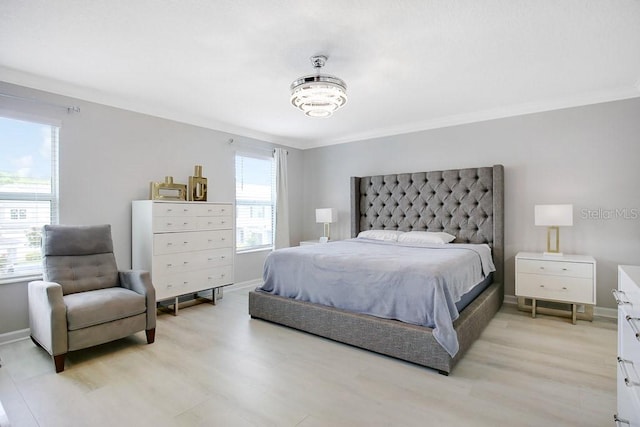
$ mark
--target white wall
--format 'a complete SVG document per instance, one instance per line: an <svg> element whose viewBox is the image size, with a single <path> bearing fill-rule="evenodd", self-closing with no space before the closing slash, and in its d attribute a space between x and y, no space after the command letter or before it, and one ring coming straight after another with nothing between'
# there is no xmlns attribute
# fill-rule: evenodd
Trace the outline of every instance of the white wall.
<svg viewBox="0 0 640 427"><path fill-rule="evenodd" d="M349 200L349 177L391 173L414 172L504 164L505 168L505 232L506 294L514 295L514 256L519 251L543 251L546 246L546 229L534 226L533 212L535 204L554 203L574 203L574 226L561 228L561 249L567 253L589 254L597 259L597 305L607 307L615 307L610 289L616 286L618 264L640 264L640 98L515 117L313 149L304 152L305 181L304 186L304 220L305 240L322 234L321 225L315 224L313 210L318 207L335 207L339 209L339 223L332 226L332 236L337 239L350 237ZM583 210L612 210L626 208L629 215L634 208L637 215L633 218L587 219L582 217Z"/></svg>
<svg viewBox="0 0 640 427"><path fill-rule="evenodd" d="M117 263L123 269L131 267L131 200L148 199L150 181L163 181L166 175L173 176L175 182L186 183L196 164L203 165L203 175L208 178L208 199L212 201L235 201L234 155L236 150L247 152L255 151L263 154L272 148L273 144L92 103L67 98L0 82L0 92L66 105L78 105L82 110L78 113L67 114L66 110L38 103L0 97L0 114L6 113L55 118L62 121L60 136L60 224L111 224ZM28 327L26 283L0 284L0 334ZM296 244L301 235L302 169L302 154L300 150L289 148L291 239ZM237 283L260 278L262 274L262 263L267 252L237 255L235 278ZM227 143L232 137L234 144Z"/></svg>

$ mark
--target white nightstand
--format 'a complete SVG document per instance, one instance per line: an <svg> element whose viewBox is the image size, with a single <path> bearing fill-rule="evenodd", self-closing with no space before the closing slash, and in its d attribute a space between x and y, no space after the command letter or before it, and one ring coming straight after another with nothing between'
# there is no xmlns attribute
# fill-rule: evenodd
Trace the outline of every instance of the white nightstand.
<svg viewBox="0 0 640 427"><path fill-rule="evenodd" d="M320 244L318 239L315 240L311 240L301 241L299 244L299 246L310 245Z"/></svg>
<svg viewBox="0 0 640 427"><path fill-rule="evenodd" d="M515 292L518 299L518 309L530 311L535 319L536 312L555 315L570 316L574 325L577 319L593 320L593 307L596 302L596 262L593 257L581 255L546 256L541 253L521 252L516 255L515 264ZM545 307L537 307L537 300L541 300L571 304L571 311ZM577 305L585 305L584 313L577 313ZM531 305L526 305L526 299L531 299Z"/></svg>

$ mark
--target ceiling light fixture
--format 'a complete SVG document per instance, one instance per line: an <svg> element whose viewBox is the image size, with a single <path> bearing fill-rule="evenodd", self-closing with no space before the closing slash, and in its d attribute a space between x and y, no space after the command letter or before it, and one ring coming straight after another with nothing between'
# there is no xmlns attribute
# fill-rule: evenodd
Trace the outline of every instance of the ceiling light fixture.
<svg viewBox="0 0 640 427"><path fill-rule="evenodd" d="M346 83L342 80L336 77L324 74L320 74L320 70L325 64L327 57L322 55L310 57L312 65L316 70L316 75L309 75L299 78L292 83L290 87L291 91L291 96L290 100L292 105L300 110L310 117L329 117L338 109L347 103L346 87Z"/></svg>

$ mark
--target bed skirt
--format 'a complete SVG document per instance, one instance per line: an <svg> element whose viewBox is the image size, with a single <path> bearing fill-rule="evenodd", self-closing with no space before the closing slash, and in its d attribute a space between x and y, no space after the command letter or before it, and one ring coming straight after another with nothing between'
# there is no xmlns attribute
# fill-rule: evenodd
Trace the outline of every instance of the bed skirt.
<svg viewBox="0 0 640 427"><path fill-rule="evenodd" d="M459 350L453 359L435 339L430 328L407 324L399 321L378 318L368 315L353 313L343 310L269 294L258 290L249 292L249 313L251 317L265 320L307 332L336 341L435 369L442 374L448 375L457 362L480 335L482 331L502 305L504 294L502 283L493 283L460 313L459 317L454 323L454 328L458 334Z"/></svg>

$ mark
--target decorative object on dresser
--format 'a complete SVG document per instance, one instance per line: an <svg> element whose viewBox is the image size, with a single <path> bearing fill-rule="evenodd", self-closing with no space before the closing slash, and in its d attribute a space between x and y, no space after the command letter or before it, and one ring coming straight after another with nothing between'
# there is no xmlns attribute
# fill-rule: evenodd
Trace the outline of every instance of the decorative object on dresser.
<svg viewBox="0 0 640 427"><path fill-rule="evenodd" d="M593 320L593 307L596 302L596 261L592 256L566 254L562 256L548 257L542 253L520 252L515 257L515 274L516 278L515 289L519 309L531 312L533 318L538 313L572 317L572 324L576 324L576 319L587 320ZM538 306L539 300L571 305L570 312L561 308L543 307ZM584 305L584 312L578 313L578 305ZM526 303L527 298L531 300L531 305Z"/></svg>
<svg viewBox="0 0 640 427"><path fill-rule="evenodd" d="M617 412L614 416L617 425L626 425L632 427L640 427L640 266L620 265L618 269L618 289L612 290L618 306L618 345L617 396Z"/></svg>
<svg viewBox="0 0 640 427"><path fill-rule="evenodd" d="M149 270L156 289L156 301L173 300L174 314L178 314L178 305L180 296L211 289L213 305L221 295L221 287L233 284L234 264L234 239L233 204L229 203L201 202L176 202L141 200L132 202L132 262L133 268Z"/></svg>
<svg viewBox="0 0 640 427"><path fill-rule="evenodd" d="M259 289L249 292L249 313L252 317L284 325L337 341L435 369L442 374L448 375L490 321L503 302L504 249L504 169L501 164L490 167L472 168L351 178L351 237L355 238L365 230L448 232L456 237L455 243L483 245L491 249L495 270L485 282L479 294L471 296L466 307L453 315L456 319L444 329L453 329L451 336L457 336L458 349L454 356L439 343L436 335L440 335L434 328L360 313L316 302L310 302L287 297ZM290 254L308 260L307 255L329 250L328 245L317 245L306 248L289 248ZM337 280L331 271L327 276L320 275L315 279L331 285ZM361 288L371 283L366 278L361 284ZM344 273L352 276L355 270L351 268ZM305 281L291 280L293 285ZM274 251L268 257L272 256L280 251Z"/></svg>
<svg viewBox="0 0 640 427"><path fill-rule="evenodd" d="M535 205L534 209L535 225L538 226L547 226L547 251L543 254L553 256L562 256L562 252L560 252L559 227L562 226L573 226L573 205L569 204L562 204L560 205ZM551 236L552 232L555 232L555 246L551 247Z"/></svg>
<svg viewBox="0 0 640 427"><path fill-rule="evenodd" d="M140 331L146 330L147 343L152 344L155 338L156 316L156 303L154 287L147 271L118 271L114 254L110 225L89 226L45 225L42 234L43 280L29 282L28 287L28 298L30 333L32 341L52 355L57 373L63 371L67 352L86 348L126 337Z"/></svg>
<svg viewBox="0 0 640 427"><path fill-rule="evenodd" d="M334 208L320 208L316 210L316 223L323 223L323 236L319 240L320 243L327 243L330 239L330 224L336 222L337 222L337 210Z"/></svg>
<svg viewBox="0 0 640 427"><path fill-rule="evenodd" d="M187 201L187 185L174 183L172 176L166 176L164 182L150 182L150 199L155 200L164 200Z"/></svg>
<svg viewBox="0 0 640 427"><path fill-rule="evenodd" d="M189 201L207 201L207 178L202 176L202 165L195 165L195 169L194 176L189 176Z"/></svg>

